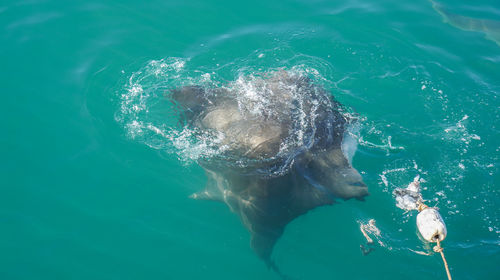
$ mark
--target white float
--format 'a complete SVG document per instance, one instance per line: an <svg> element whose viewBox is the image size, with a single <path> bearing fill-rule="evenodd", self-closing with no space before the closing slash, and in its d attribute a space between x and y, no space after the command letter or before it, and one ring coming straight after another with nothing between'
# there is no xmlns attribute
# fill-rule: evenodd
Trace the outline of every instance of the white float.
<svg viewBox="0 0 500 280"><path fill-rule="evenodd" d="M448 279L451 280L451 274L440 243L446 238L447 232L446 226L437 208L429 207L425 204L420 191L420 179L417 175L412 182L405 188L396 188L393 193L395 196L397 202L396 206L407 211L418 210L419 212L416 219L417 227L423 239L429 242L436 243L438 244L434 246L433 251L441 254Z"/></svg>
<svg viewBox="0 0 500 280"><path fill-rule="evenodd" d="M419 231L421 235L426 241L431 242L443 241L446 238L447 232L446 226L439 212L434 208L425 208L418 214L416 220Z"/></svg>

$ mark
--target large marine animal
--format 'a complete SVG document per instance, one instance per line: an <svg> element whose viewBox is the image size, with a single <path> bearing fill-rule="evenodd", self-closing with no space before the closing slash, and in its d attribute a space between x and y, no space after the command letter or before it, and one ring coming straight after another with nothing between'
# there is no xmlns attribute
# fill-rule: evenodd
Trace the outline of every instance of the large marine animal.
<svg viewBox="0 0 500 280"><path fill-rule="evenodd" d="M352 167L342 150L342 142L349 120L342 112L343 108L328 92L305 75L281 70L247 80L240 79L227 86L214 88L191 85L173 90L169 95L180 113L182 125L217 136L225 156L198 160L199 164L205 169L208 179L205 189L191 196L196 199L222 201L239 217L251 234L251 246L258 256L269 266L277 270L271 258L273 248L288 223L297 217L319 206L332 204L338 199L347 200L353 198L361 200L369 193L359 172Z"/></svg>
<svg viewBox="0 0 500 280"><path fill-rule="evenodd" d="M466 31L480 32L485 34L485 38L494 42L500 46L500 20L488 19L474 18L461 15L450 12L445 6L437 2L430 0L433 7L442 17L443 21L459 29Z"/></svg>

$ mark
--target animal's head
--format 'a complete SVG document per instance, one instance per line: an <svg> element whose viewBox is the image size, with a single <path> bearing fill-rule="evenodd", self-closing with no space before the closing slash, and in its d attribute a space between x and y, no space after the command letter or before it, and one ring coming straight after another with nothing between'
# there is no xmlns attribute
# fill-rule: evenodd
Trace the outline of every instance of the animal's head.
<svg viewBox="0 0 500 280"><path fill-rule="evenodd" d="M345 199L355 198L363 201L363 197L368 195L368 189L363 181L359 172L351 166L340 149L332 149L321 153L307 154L307 160L305 175L307 180L316 187L322 188L335 197Z"/></svg>

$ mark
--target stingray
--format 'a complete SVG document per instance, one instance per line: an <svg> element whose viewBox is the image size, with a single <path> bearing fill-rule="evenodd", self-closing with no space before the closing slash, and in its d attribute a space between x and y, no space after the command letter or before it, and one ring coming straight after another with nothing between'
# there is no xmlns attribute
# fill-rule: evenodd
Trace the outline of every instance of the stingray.
<svg viewBox="0 0 500 280"><path fill-rule="evenodd" d="M195 85L174 89L169 95L181 114L180 121L184 126L218 136L220 146L224 147L222 156L203 159L197 162L205 169L208 179L205 189L192 195L193 199L219 201L225 203L231 211L237 214L251 235L251 246L258 256L270 267L279 272L271 258L272 250L288 223L316 207L332 204L337 201L355 198L361 200L369 193L358 171L353 168L341 149L342 141L350 120L342 113L343 107L325 90L304 75L278 71L246 82L239 80L225 87L209 88Z"/></svg>
<svg viewBox="0 0 500 280"><path fill-rule="evenodd" d="M442 5L432 0L430 0L434 9L440 14L444 21L457 28L466 31L480 32L485 34L487 39L492 41L500 46L500 21L496 20L487 19L483 19L468 17L452 13L448 10Z"/></svg>

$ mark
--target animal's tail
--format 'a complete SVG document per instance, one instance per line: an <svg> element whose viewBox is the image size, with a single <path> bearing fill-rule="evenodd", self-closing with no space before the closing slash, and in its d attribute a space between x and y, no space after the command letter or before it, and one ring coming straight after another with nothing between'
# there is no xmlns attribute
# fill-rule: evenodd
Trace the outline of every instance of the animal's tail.
<svg viewBox="0 0 500 280"><path fill-rule="evenodd" d="M281 279L286 280L294 280L294 279L287 275L282 273L281 271L275 263L275 262L269 259L265 260L267 267L277 273L280 277Z"/></svg>
<svg viewBox="0 0 500 280"><path fill-rule="evenodd" d="M258 256L267 266L267 267L275 272L280 276L282 280L292 280L294 279L282 273L276 264L271 260L272 250L277 240L281 235L283 231L282 226L277 229L266 229L265 231L257 232L252 232L251 246L254 250Z"/></svg>

